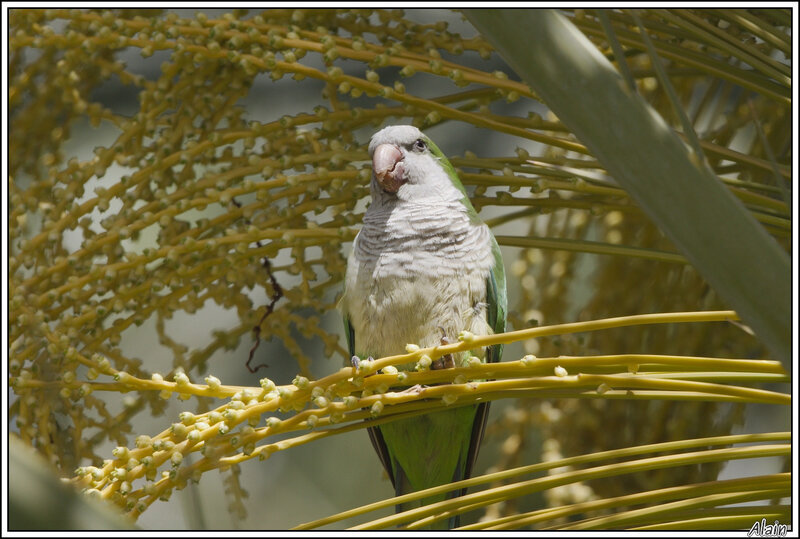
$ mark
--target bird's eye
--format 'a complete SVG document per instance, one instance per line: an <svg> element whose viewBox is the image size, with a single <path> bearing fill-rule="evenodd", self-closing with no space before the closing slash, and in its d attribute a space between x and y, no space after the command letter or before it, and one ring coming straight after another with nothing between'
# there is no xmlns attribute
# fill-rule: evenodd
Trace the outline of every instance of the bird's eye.
<svg viewBox="0 0 800 539"><path fill-rule="evenodd" d="M418 152L422 152L426 150L427 149L427 145L424 140L421 139L417 139L413 144L413 149Z"/></svg>

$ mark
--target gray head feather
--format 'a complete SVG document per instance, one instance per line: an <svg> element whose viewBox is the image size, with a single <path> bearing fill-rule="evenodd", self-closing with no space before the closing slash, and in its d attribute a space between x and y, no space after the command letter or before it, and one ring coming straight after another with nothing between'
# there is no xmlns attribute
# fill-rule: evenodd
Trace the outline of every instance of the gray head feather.
<svg viewBox="0 0 800 539"><path fill-rule="evenodd" d="M373 171L371 185L372 205L378 207L389 207L408 204L446 204L461 201L464 195L453 184L452 180L440 162L443 157L435 155L430 146L430 139L414 126L406 125L397 125L384 128L373 135L369 145L369 154L372 159L378 145L388 144L397 148L402 153L402 166L404 173L404 184L394 193L387 192L381 185Z"/></svg>

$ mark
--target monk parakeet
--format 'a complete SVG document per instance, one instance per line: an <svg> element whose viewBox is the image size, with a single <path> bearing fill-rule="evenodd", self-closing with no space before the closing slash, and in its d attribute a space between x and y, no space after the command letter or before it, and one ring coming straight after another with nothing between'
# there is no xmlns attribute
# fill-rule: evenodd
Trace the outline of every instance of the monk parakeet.
<svg viewBox="0 0 800 539"><path fill-rule="evenodd" d="M506 290L504 269L497 241L472 206L452 164L426 135L411 125L388 126L374 134L368 148L372 160L371 201L349 257L341 305L350 353L353 359L403 354L410 342L426 348L454 341L463 329L477 336L506 331ZM431 413L370 428L369 435L398 495L468 478L476 459L488 412L488 402ZM431 368L461 366L471 355L466 352L453 357L446 356L433 363ZM470 351L484 361L499 362L502 345ZM397 508L405 510L465 493L455 492ZM457 526L457 519L443 525ZM411 364L399 368L413 369Z"/></svg>

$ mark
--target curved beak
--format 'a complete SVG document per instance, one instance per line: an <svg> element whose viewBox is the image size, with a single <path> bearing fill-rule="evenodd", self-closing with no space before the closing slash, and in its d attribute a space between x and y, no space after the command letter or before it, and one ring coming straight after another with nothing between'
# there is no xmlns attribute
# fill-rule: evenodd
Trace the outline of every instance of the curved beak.
<svg viewBox="0 0 800 539"><path fill-rule="evenodd" d="M406 181L403 159L403 155L397 147L391 144L381 144L375 148L372 159L373 165L373 171L377 181L386 192L392 193L396 193L399 189Z"/></svg>

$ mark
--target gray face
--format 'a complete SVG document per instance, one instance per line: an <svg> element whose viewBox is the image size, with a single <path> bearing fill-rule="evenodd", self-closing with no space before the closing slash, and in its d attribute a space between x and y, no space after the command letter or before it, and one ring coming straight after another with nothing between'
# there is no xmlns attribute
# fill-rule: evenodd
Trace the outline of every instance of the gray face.
<svg viewBox="0 0 800 539"><path fill-rule="evenodd" d="M371 187L373 203L381 206L408 203L423 203L451 202L459 200L464 196L454 185L444 168L438 161L443 157L435 155L428 138L416 127L405 125L387 127L376 133L370 141L369 151L373 164Z"/></svg>

